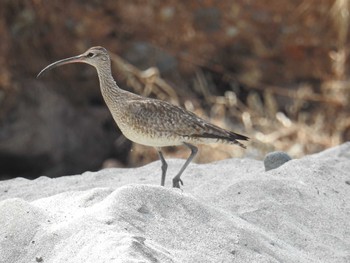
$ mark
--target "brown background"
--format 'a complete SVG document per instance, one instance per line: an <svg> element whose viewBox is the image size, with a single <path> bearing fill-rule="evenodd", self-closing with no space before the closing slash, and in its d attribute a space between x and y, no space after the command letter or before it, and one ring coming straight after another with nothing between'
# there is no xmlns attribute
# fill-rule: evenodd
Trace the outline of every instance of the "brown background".
<svg viewBox="0 0 350 263"><path fill-rule="evenodd" d="M246 152L231 146L202 146L196 162L205 162L247 154L260 159L267 151L283 150L295 157L322 150L350 139L349 98L349 5L347 0L300 0L291 1L269 0L176 1L168 0L138 1L54 1L34 0L28 1L4 0L0 4L0 179L21 176L33 178L41 175L58 176L99 169L108 166L137 166L157 159L157 155L151 148L135 145L121 137L101 97L95 70L85 65L71 65L56 69L38 80L34 78L42 68L54 61L81 53L91 46L100 45L123 59L113 65L115 78L121 87L137 93L172 101L223 127L248 135L252 139ZM167 85L154 85L154 79L140 76L149 67L158 68L160 78L170 85L170 92L165 92ZM177 150L170 148L167 153L173 157L183 157L189 153L184 149ZM131 71L128 63L137 67Z"/></svg>

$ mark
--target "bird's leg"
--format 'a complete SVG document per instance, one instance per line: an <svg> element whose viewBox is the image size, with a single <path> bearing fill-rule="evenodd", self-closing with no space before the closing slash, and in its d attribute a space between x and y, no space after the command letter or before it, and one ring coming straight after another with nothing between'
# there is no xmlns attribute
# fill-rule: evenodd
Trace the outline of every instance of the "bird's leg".
<svg viewBox="0 0 350 263"><path fill-rule="evenodd" d="M158 153L161 161L162 163L161 169L162 169L161 186L164 186L165 185L165 181L166 173L168 165L165 160L162 153L160 148L157 148Z"/></svg>
<svg viewBox="0 0 350 263"><path fill-rule="evenodd" d="M188 143L185 143L183 144L190 148L191 152L190 156L189 157L184 164L178 173L173 179L173 187L180 188L180 182L182 186L184 184L180 178L182 174L192 160L194 158L198 151L198 148L195 146Z"/></svg>

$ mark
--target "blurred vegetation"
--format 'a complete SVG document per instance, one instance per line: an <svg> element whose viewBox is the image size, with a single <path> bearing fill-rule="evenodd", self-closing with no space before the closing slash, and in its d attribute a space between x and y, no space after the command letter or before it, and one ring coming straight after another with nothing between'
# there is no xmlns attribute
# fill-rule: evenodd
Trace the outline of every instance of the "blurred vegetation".
<svg viewBox="0 0 350 263"><path fill-rule="evenodd" d="M5 169L7 160L15 161L30 153L30 148L40 144L40 140L30 136L20 145L31 145L24 150L19 146L12 148L14 135L24 136L33 125L7 127L23 117L15 109L24 104L20 100L29 100L23 94L32 88L45 84L45 88L53 91L69 101L77 111L91 107L106 110L99 92L96 74L93 69L81 66L69 66L56 70L43 80L35 81L34 77L46 65L59 59L79 54L95 44L106 47L112 54L114 75L121 87L146 96L155 97L178 104L220 126L248 135L252 139L246 152L236 147L221 145L201 146L197 162L206 162L230 157L246 155L261 158L267 151L284 150L294 157L316 152L342 143L350 139L349 25L349 0L304 0L286 1L270 0L252 1L248 0L198 1L152 0L106 1L33 0L29 1L5 0L0 3L0 112L0 170ZM108 136L108 140L114 141L114 148L103 155L107 162L77 169L64 169L59 172L48 172L44 168L36 172L55 176L108 166L122 165L135 166L157 159L157 154L148 148L141 146L128 144L123 137ZM175 150L169 147L168 153L175 157L182 157L189 154L183 149ZM52 165L70 159L63 152L61 157L49 158ZM111 118L99 113L95 116L109 119L102 125L114 130ZM45 149L36 152L41 156L57 148ZM5 173L12 174L7 167Z"/></svg>

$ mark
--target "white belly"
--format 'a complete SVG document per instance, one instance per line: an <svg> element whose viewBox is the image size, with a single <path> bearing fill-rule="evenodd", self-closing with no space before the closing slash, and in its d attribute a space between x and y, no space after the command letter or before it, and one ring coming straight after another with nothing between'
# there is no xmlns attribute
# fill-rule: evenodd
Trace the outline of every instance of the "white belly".
<svg viewBox="0 0 350 263"><path fill-rule="evenodd" d="M144 133L128 128L120 127L120 128L122 132L125 137L132 141L143 145L155 147L159 147L172 146L181 145L184 141L181 137L177 136L173 137L175 136L170 137L165 135L166 134L156 134L154 133L150 134Z"/></svg>

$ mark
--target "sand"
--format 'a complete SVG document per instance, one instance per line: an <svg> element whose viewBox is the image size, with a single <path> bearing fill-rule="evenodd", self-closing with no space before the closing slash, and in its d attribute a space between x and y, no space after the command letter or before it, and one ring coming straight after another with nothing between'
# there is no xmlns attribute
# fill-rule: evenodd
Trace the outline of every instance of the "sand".
<svg viewBox="0 0 350 263"><path fill-rule="evenodd" d="M301 262L350 262L350 142L323 152L290 161L276 169L265 172L263 161L248 159L231 159L209 164L191 164L183 176L184 185L182 190L170 188L171 178L183 164L183 160L170 160L166 187L160 187L160 161L139 168L129 169L109 169L53 179L43 177L33 180L18 178L0 182L0 263L61 262L92 262Z"/></svg>

